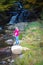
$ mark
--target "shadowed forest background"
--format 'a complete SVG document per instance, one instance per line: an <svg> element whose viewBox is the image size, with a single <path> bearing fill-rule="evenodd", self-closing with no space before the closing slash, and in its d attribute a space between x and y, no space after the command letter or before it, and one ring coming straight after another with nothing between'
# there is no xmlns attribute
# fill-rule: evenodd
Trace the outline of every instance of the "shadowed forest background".
<svg viewBox="0 0 43 65"><path fill-rule="evenodd" d="M43 11L42 8L43 10L43 0L0 0L0 25L4 25L9 22L12 16L12 14L10 13L8 15L8 12L13 12L16 10L14 9L18 7L16 5L15 7L15 2L19 2L18 1L22 3L24 9L29 9L27 10L34 12L38 12L35 14L41 13L39 15L38 15L41 20L41 15L42 17L41 12ZM42 12L42 14L43 14L43 13ZM3 22L3 23L2 24L2 22Z"/></svg>

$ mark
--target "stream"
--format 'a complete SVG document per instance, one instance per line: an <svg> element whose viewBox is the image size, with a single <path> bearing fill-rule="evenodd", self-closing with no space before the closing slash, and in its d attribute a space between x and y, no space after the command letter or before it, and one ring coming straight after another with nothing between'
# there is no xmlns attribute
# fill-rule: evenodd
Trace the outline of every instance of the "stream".
<svg viewBox="0 0 43 65"><path fill-rule="evenodd" d="M9 47L11 47L13 44L15 40L14 39L13 35L12 35L12 32L16 25L20 29L21 32L24 30L24 27L26 27L29 24L26 22L25 24L24 22L21 22L14 25L11 25L6 28L6 26L4 30L2 30L2 32L0 32L0 65L11 65L11 62L12 62L12 52L11 52L11 49ZM14 58L17 57L17 55L13 55ZM3 51L1 51L2 48L3 48ZM4 48L6 49L4 50ZM21 57L21 55L19 55ZM9 41L9 40L11 40ZM3 32L4 32L4 33Z"/></svg>
<svg viewBox="0 0 43 65"><path fill-rule="evenodd" d="M15 61L14 60L18 55L13 55L11 51L11 47L13 44L14 43L11 41L9 42L12 43L12 44L8 44L4 42L7 40L11 40L12 39L12 36L6 35L1 35L0 33L0 65L13 65L11 64ZM19 55L19 56L20 56L21 55Z"/></svg>

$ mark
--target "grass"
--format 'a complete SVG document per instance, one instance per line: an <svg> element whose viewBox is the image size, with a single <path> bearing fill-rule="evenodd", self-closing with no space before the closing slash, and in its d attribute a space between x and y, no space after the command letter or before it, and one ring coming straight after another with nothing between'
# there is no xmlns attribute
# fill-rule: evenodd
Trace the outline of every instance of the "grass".
<svg viewBox="0 0 43 65"><path fill-rule="evenodd" d="M35 64L36 65L43 65L43 61L40 62Z"/></svg>
<svg viewBox="0 0 43 65"><path fill-rule="evenodd" d="M25 55L21 58L18 57L15 61L14 64L17 65L43 65L43 48L42 50L43 46L42 48L40 47L41 41L43 45L42 35L43 33L41 29L40 28L40 23L38 22L31 22L33 23L29 23L29 25L25 28L26 30L25 29L25 34L23 34L23 36L21 46L26 47L27 47L31 50L24 52L26 53L22 53Z"/></svg>

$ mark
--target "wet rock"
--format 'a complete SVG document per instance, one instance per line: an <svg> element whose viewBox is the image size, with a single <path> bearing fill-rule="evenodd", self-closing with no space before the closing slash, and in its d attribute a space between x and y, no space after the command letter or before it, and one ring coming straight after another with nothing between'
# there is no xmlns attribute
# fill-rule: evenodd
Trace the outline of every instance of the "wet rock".
<svg viewBox="0 0 43 65"><path fill-rule="evenodd" d="M6 44L13 45L13 40L11 39L9 39L4 42L8 43Z"/></svg>
<svg viewBox="0 0 43 65"><path fill-rule="evenodd" d="M0 64L6 64L6 61L1 61Z"/></svg>
<svg viewBox="0 0 43 65"><path fill-rule="evenodd" d="M19 22L19 23L12 25L8 26L8 30L14 30L16 28L14 27L18 27L22 32L24 29L28 24L28 22L23 23L25 22Z"/></svg>

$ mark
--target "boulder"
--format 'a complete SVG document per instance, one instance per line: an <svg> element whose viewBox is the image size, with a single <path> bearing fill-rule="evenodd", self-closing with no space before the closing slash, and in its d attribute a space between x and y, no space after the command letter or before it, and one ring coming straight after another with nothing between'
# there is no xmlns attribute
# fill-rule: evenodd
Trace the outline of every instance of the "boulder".
<svg viewBox="0 0 43 65"><path fill-rule="evenodd" d="M31 49L24 47L23 47L19 45L14 45L16 46L12 46L11 49L12 53L15 54L21 54L23 50L26 51Z"/></svg>
<svg viewBox="0 0 43 65"><path fill-rule="evenodd" d="M22 46L16 45L14 46L12 46L11 49L12 53L15 54L21 54L22 52Z"/></svg>

